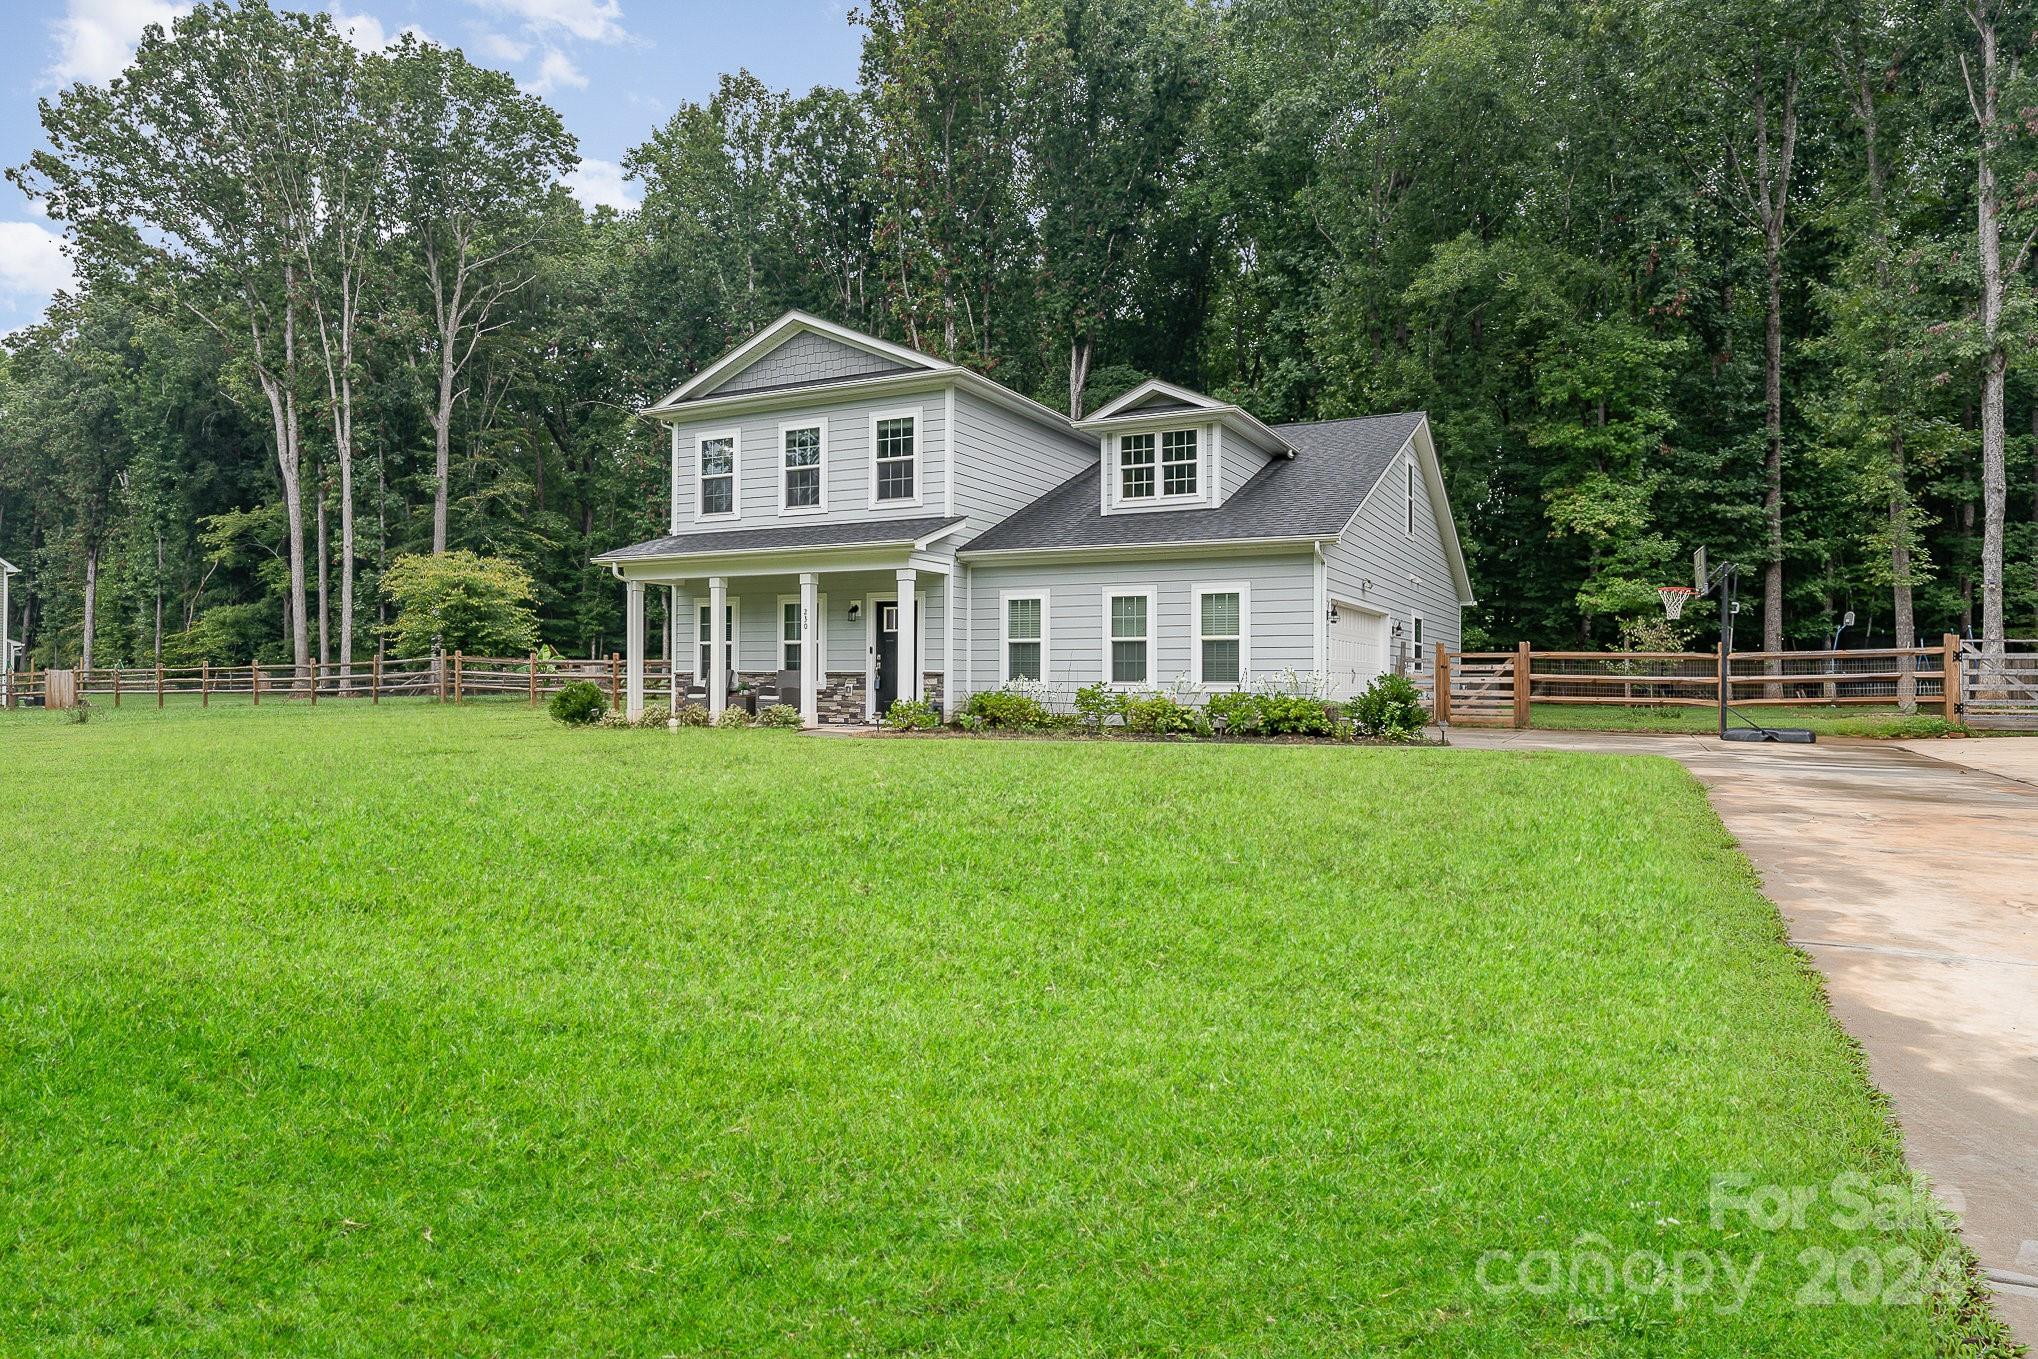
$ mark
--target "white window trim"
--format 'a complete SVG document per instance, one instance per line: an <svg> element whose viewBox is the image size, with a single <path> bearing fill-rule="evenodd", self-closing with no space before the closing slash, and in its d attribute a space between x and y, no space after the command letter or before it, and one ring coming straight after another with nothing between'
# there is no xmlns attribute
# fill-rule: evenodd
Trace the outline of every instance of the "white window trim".
<svg viewBox="0 0 2038 1359"><path fill-rule="evenodd" d="M726 522L741 519L741 432L739 428L697 432L693 441L694 523ZM731 470L731 510L727 513L709 514L704 512L704 477L702 471L702 452L705 442L722 439L730 440L732 453Z"/></svg>
<svg viewBox="0 0 2038 1359"><path fill-rule="evenodd" d="M728 634L725 640L730 670L741 673L740 628L741 609L739 598L730 594L725 601L728 614ZM705 687L708 679L707 673L698 671L701 651L712 644L699 636L702 613L711 609L711 604L705 594L694 598L693 627L694 635L690 659L697 671L695 679Z"/></svg>
<svg viewBox="0 0 2038 1359"><path fill-rule="evenodd" d="M1231 691L1246 687L1251 673L1251 618L1250 587L1246 582L1200 584L1192 589L1190 623L1191 645L1191 673L1193 682L1199 686L1221 691ZM1202 602L1206 595L1237 594L1239 598L1239 679L1235 682L1206 682L1203 673L1203 644L1206 638L1202 631Z"/></svg>
<svg viewBox="0 0 2038 1359"><path fill-rule="evenodd" d="M782 665L785 646L790 639L782 637L785 608L788 604L797 606L801 600L798 593L778 595L774 619L775 629L773 655L774 664L771 668L775 671L786 668ZM825 686L827 648L827 597L825 593L817 593L814 642L823 662L820 672ZM802 653L803 670L807 657Z"/></svg>
<svg viewBox="0 0 2038 1359"><path fill-rule="evenodd" d="M1109 689L1128 691L1156 688L1157 659L1156 655L1159 629L1155 588L1151 586L1104 586L1101 591L1101 625L1102 651L1099 680ZM1118 681L1113 678L1112 630L1111 603L1114 598L1141 596L1147 601L1146 675L1138 681Z"/></svg>
<svg viewBox="0 0 2038 1359"><path fill-rule="evenodd" d="M1411 672L1422 673L1426 670L1424 655L1426 645L1424 619L1420 611L1411 611Z"/></svg>
<svg viewBox="0 0 2038 1359"><path fill-rule="evenodd" d="M828 421L822 417L781 422L778 428L777 463L778 514L782 517L825 514L828 508ZM794 507L787 504L786 437L791 431L817 428L819 432L819 451L818 476L819 504L812 506Z"/></svg>
<svg viewBox="0 0 2038 1359"><path fill-rule="evenodd" d="M927 465L923 406L913 406L873 411L869 417L869 481L867 493L868 506L873 509L922 506ZM914 439L914 495L909 498L880 499L878 495L879 480L878 427L881 422L909 418L913 421Z"/></svg>
<svg viewBox="0 0 2038 1359"><path fill-rule="evenodd" d="M1416 535L1416 492L1419 480L1414 460L1404 454L1405 512L1405 534L1412 541Z"/></svg>
<svg viewBox="0 0 2038 1359"><path fill-rule="evenodd" d="M1134 511L1211 504L1212 500L1211 486L1216 474L1212 463L1213 425L1192 422L1149 429L1116 432L1108 436L1107 479L1103 488L1107 511ZM1197 487L1193 492L1168 494L1163 491L1164 480L1163 442L1166 434L1193 431L1197 440ZM1139 437L1151 436L1154 441L1154 495L1127 498L1123 492L1122 442L1128 436Z"/></svg>
<svg viewBox="0 0 2038 1359"><path fill-rule="evenodd" d="M1050 592L1045 589L1002 590L999 597L1000 629L1000 664L998 674L1000 687L1011 682L1010 648L1014 639L1010 635L1009 603L1020 600L1037 600L1040 605L1040 681L1045 682L1049 674L1050 616ZM1019 639L1026 642L1034 639Z"/></svg>

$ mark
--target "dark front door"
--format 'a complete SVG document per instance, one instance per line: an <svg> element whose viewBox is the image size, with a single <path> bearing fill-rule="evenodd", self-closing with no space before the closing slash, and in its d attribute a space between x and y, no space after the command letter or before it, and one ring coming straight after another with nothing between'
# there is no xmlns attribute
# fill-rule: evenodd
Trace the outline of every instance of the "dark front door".
<svg viewBox="0 0 2038 1359"><path fill-rule="evenodd" d="M876 714L882 718L898 695L898 657L897 606L895 601L879 601L877 605L876 684Z"/></svg>

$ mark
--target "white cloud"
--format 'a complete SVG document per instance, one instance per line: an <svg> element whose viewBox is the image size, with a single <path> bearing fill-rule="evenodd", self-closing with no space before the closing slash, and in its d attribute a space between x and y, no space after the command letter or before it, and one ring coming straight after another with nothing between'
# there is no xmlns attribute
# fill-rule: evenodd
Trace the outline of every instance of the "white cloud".
<svg viewBox="0 0 2038 1359"><path fill-rule="evenodd" d="M531 45L491 30L482 30L477 33L475 44L477 51L487 59L504 62L520 61L530 54Z"/></svg>
<svg viewBox="0 0 2038 1359"><path fill-rule="evenodd" d="M380 19L370 14L349 14L335 9L332 16L336 29L355 47L365 53L379 52L404 35L413 35L421 41L430 41L429 35L418 25L407 25L394 35L390 34Z"/></svg>
<svg viewBox="0 0 2038 1359"><path fill-rule="evenodd" d="M591 209L600 206L608 206L620 210L630 210L638 206L639 198L626 182L622 167L613 161L589 158L583 159L575 170L564 177L564 184L583 206Z"/></svg>
<svg viewBox="0 0 2038 1359"><path fill-rule="evenodd" d="M50 24L59 52L45 74L58 86L75 82L104 83L125 68L145 26L155 22L167 28L184 7L164 0L67 0L64 15Z"/></svg>
<svg viewBox="0 0 2038 1359"><path fill-rule="evenodd" d="M533 94L544 95L565 87L584 88L589 84L588 79L565 53L549 48L541 61L538 76L525 86Z"/></svg>
<svg viewBox="0 0 2038 1359"><path fill-rule="evenodd" d="M617 43L629 36L620 24L622 14L617 0L472 0L480 6L521 20L534 32L542 34L554 30L582 40Z"/></svg>
<svg viewBox="0 0 2038 1359"><path fill-rule="evenodd" d="M73 288L75 281L73 266L63 247L63 238L58 234L32 222L0 221L0 293L29 304L37 314L51 294L59 290Z"/></svg>

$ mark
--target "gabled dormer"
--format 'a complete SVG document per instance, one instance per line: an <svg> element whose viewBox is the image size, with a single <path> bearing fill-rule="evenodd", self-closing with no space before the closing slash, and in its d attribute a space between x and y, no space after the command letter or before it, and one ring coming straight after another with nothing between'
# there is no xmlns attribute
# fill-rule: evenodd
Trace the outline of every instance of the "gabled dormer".
<svg viewBox="0 0 2038 1359"><path fill-rule="evenodd" d="M1100 509L1105 514L1216 508L1272 459L1294 457L1294 449L1269 427L1239 407L1154 378L1135 387L1076 424L1076 428L1099 439Z"/></svg>

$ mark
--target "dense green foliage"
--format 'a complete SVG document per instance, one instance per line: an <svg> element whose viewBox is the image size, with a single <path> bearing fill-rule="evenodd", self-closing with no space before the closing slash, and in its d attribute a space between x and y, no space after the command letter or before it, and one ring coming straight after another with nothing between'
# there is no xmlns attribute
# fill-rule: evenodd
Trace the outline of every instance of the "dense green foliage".
<svg viewBox="0 0 2038 1359"><path fill-rule="evenodd" d="M567 732L516 704L107 709L82 729L43 713L0 714L0 860L18 865L0 921L1 1351L25 1355L1229 1354L1870 1356L1987 1355L1946 1307L1797 1304L1810 1250L1941 1253L1950 1235L1914 1222L1848 1232L1825 1211L1773 1232L1708 1221L1713 1176L1819 1188L1846 1171L1907 1185L1898 1134L1748 869L1688 775L1666 760L1222 744L768 740L755 733ZM1667 1287L1607 1296L1481 1290L1482 1252L1568 1251L1596 1238L1599 1254L1717 1252L1751 1290L1675 1300Z"/></svg>
<svg viewBox="0 0 2038 1359"><path fill-rule="evenodd" d="M395 654L409 656L428 654L435 649L485 656L519 656L534 646L539 632L533 606L535 587L528 573L512 561L480 557L462 549L438 555L409 555L396 559L381 580L381 592L395 607L395 618L385 629Z"/></svg>
<svg viewBox="0 0 2038 1359"><path fill-rule="evenodd" d="M987 690L971 694L962 706L958 716L961 725L971 729L1028 731L1048 728L1052 722L1052 715L1044 703L1032 695L1009 690Z"/></svg>
<svg viewBox="0 0 2038 1359"><path fill-rule="evenodd" d="M940 725L941 715L939 707L928 699L895 699L882 716L883 725L894 730L906 731L921 730L931 730Z"/></svg>
<svg viewBox="0 0 2038 1359"><path fill-rule="evenodd" d="M550 696L547 705L550 716L560 722L570 725L589 725L601 718L607 707L606 697L600 687L589 681L577 681L566 684Z"/></svg>
<svg viewBox="0 0 2038 1359"><path fill-rule="evenodd" d="M2013 634L2038 630L2038 402L2027 240L2038 206L2023 187L2038 161L2031 4L1483 0L1240 0L1218 8L1179 0L883 0L853 13L864 32L861 89L780 93L741 73L655 127L626 159L644 194L636 212L582 211L553 180L574 152L555 115L506 79L414 38L375 56L355 54L324 18L213 4L142 47L121 83L62 91L44 112L50 147L14 175L78 241L85 287L10 340L0 375L0 554L25 566L15 629L40 661L358 654L376 634L379 576L401 554L461 548L518 562L534 579L543 639L568 654L602 654L618 643L620 591L588 558L662 525L666 453L639 408L775 314L794 305L971 364L1057 408L1087 409L1150 374L1237 399L1271 421L1427 408L1472 562L1471 642L1609 645L1656 609L1652 586L1685 579L1693 546L1744 565L1750 630L1782 645L1820 642L1848 608L1862 619L1848 639L1980 628L1999 596ZM485 261L464 317L442 306L449 263L464 250ZM1989 286L1977 213L1994 206L2002 279ZM1993 25L2003 56L1988 72L1970 10ZM1980 128L1961 66L2001 112Z"/></svg>
<svg viewBox="0 0 2038 1359"><path fill-rule="evenodd" d="M1419 736L1430 721L1431 714L1424 704L1419 690L1407 677L1395 674L1382 674L1374 679L1365 690L1347 702L1346 713L1360 736L1391 741L1407 741Z"/></svg>

